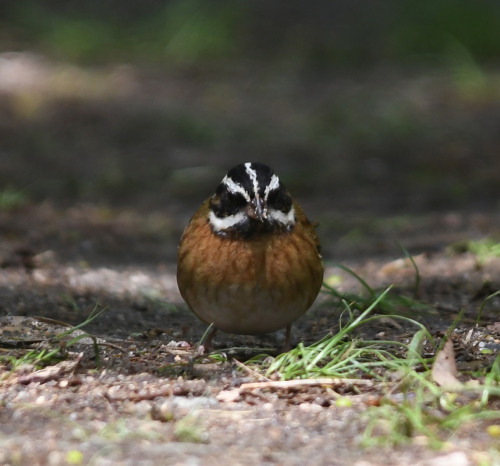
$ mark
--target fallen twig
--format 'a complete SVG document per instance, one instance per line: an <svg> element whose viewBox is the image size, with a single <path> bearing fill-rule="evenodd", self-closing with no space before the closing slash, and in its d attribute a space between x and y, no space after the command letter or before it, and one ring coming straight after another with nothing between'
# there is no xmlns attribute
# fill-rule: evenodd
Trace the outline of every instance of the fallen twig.
<svg viewBox="0 0 500 466"><path fill-rule="evenodd" d="M305 387L325 386L326 387L358 386L369 387L376 386L372 380L358 379L328 378L319 378L317 379L306 379L283 381L271 381L246 383L242 384L239 388L240 393L257 389L296 390Z"/></svg>
<svg viewBox="0 0 500 466"><path fill-rule="evenodd" d="M270 382L270 379L260 374L256 371L247 366L236 359L233 359L233 362L240 368L249 374L257 378L266 382Z"/></svg>

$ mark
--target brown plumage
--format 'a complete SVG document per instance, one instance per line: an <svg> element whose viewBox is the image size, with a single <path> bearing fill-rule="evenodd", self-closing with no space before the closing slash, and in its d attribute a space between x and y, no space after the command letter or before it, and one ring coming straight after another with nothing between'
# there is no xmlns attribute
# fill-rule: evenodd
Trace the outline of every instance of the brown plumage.
<svg viewBox="0 0 500 466"><path fill-rule="evenodd" d="M288 326L305 312L313 303L321 288L323 277L323 267L319 250L319 240L315 230L298 204L293 201L294 223L293 228L257 228L253 235L217 234L209 220L211 200L215 195L203 203L191 219L182 237L178 252L177 280L181 294L194 313L203 321L223 331L238 334L261 334L275 331Z"/></svg>

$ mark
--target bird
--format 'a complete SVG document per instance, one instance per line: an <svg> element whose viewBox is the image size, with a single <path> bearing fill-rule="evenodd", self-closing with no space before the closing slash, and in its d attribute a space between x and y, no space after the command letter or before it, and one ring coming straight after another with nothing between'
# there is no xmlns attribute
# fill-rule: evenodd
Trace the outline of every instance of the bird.
<svg viewBox="0 0 500 466"><path fill-rule="evenodd" d="M231 334L258 335L270 333L286 327L285 349L290 349L291 324L307 311L314 302L322 287L324 271L316 225L309 221L299 204L293 200L290 194L273 170L265 164L257 162L247 162L238 165L229 170L213 193L193 215L183 233L179 244L177 266L177 280L180 293L188 306L201 321L213 326L199 346L202 352L210 347L213 338L218 330Z"/></svg>

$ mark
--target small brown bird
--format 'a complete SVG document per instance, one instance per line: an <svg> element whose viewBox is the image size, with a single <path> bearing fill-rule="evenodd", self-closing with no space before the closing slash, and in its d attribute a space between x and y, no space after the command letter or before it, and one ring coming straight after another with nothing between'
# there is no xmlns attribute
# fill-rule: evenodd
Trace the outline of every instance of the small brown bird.
<svg viewBox="0 0 500 466"><path fill-rule="evenodd" d="M213 324L214 329L202 344L208 348L217 329L230 333L254 335L272 332L287 326L285 346L289 345L291 323L305 313L317 297L323 281L323 266L320 254L320 243L314 227L309 221L300 206L294 201L272 169L261 163L247 162L231 169L223 179L212 196L204 202L191 219L183 234L178 251L177 282L182 296L194 313L207 324Z"/></svg>

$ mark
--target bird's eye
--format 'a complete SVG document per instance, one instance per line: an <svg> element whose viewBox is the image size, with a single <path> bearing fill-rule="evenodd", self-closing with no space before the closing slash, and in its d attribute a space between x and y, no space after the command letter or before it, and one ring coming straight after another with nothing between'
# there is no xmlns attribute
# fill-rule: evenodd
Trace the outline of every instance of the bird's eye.
<svg viewBox="0 0 500 466"><path fill-rule="evenodd" d="M215 194L212 198L210 202L210 207L217 217L221 218L238 213L246 204L246 201L242 194L229 192L226 190L220 190L222 191L217 190Z"/></svg>
<svg viewBox="0 0 500 466"><path fill-rule="evenodd" d="M288 193L283 189L279 188L270 192L268 198L268 205L272 208L280 211L285 213L289 212L292 206L292 200Z"/></svg>
<svg viewBox="0 0 500 466"><path fill-rule="evenodd" d="M242 207L246 206L247 202L245 198L241 194L237 193L226 193L227 195L223 197L223 203L225 203L228 210L230 214L235 213L241 209Z"/></svg>

